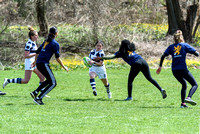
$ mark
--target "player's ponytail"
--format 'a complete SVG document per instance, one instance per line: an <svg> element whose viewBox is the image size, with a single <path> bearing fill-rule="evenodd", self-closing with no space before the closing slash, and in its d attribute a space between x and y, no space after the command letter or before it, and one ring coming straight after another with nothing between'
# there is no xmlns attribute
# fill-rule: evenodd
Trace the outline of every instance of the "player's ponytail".
<svg viewBox="0 0 200 134"><path fill-rule="evenodd" d="M179 43L184 42L184 38L182 34L182 31L181 30L177 30L175 34L174 35L174 39L175 43Z"/></svg>
<svg viewBox="0 0 200 134"><path fill-rule="evenodd" d="M56 36L57 32L58 32L56 27L54 26L49 29L49 33L46 41L49 42L51 42Z"/></svg>
<svg viewBox="0 0 200 134"><path fill-rule="evenodd" d="M130 41L125 39L126 40L122 40L121 45L119 49L120 55L121 53L122 58L127 58L128 56L128 47L130 43Z"/></svg>
<svg viewBox="0 0 200 134"><path fill-rule="evenodd" d="M30 26L28 26L29 33L28 34L28 35L31 40L31 36L37 35L35 34L38 33L34 30L35 29Z"/></svg>

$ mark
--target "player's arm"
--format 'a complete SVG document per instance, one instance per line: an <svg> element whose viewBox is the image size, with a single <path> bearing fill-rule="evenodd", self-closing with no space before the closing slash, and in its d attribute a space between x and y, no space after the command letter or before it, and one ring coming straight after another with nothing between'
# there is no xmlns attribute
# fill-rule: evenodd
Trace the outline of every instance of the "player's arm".
<svg viewBox="0 0 200 134"><path fill-rule="evenodd" d="M35 61L30 65L33 67L37 66L36 65L36 62L39 54L36 53L35 57Z"/></svg>
<svg viewBox="0 0 200 134"><path fill-rule="evenodd" d="M199 53L200 52L196 51L195 50L194 55L198 57L199 55Z"/></svg>
<svg viewBox="0 0 200 134"><path fill-rule="evenodd" d="M57 57L56 59L57 61L63 68L64 69L68 72L68 68L65 66L64 65L61 59L59 58L61 57Z"/></svg>
<svg viewBox="0 0 200 134"><path fill-rule="evenodd" d="M26 58L30 58L35 56L36 54L37 53L30 54L30 52L29 51L25 51L24 54L25 59Z"/></svg>
<svg viewBox="0 0 200 134"><path fill-rule="evenodd" d="M161 57L159 67L156 72L158 74L161 72L162 66L164 60L167 55L167 54L164 53Z"/></svg>
<svg viewBox="0 0 200 134"><path fill-rule="evenodd" d="M107 60L117 58L117 56L113 54L114 55L110 55L101 57L97 57L95 58L96 62L98 60L104 59L102 60Z"/></svg>

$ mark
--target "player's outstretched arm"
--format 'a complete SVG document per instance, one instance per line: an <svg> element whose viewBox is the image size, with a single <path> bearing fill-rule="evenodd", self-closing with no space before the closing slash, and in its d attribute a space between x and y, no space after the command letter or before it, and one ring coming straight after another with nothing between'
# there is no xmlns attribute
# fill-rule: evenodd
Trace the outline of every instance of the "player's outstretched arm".
<svg viewBox="0 0 200 134"><path fill-rule="evenodd" d="M68 68L65 66L64 65L62 62L63 61L59 58L56 58L57 61L63 68L64 69L68 72Z"/></svg>
<svg viewBox="0 0 200 134"><path fill-rule="evenodd" d="M114 55L110 55L101 57L97 57L94 59L95 61L103 59L106 60L117 58L116 55L112 54Z"/></svg>

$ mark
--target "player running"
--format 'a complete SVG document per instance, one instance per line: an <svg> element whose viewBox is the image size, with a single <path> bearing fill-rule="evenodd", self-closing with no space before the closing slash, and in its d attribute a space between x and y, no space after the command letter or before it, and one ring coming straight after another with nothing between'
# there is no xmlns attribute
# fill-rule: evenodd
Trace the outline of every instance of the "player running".
<svg viewBox="0 0 200 134"><path fill-rule="evenodd" d="M157 72L158 75L161 72L162 66L163 61L166 56L171 55L172 57L172 71L175 78L182 84L181 95L181 99L182 103L181 104L181 108L185 108L189 107L184 102L189 103L192 105L196 105L197 103L191 99L193 94L194 94L198 86L196 81L193 76L187 68L186 61L185 63L186 58L186 54L189 53L196 55L194 56L199 56L199 53L196 51L197 50L189 45L190 44L184 43L184 39L182 33L183 32L179 30L178 29L174 35L174 39L175 43L169 46L165 51L161 58L159 67L156 72ZM187 85L186 81L188 81L192 86L192 88L191 88L187 98L185 100L186 94Z"/></svg>
<svg viewBox="0 0 200 134"><path fill-rule="evenodd" d="M37 75L40 80L40 85L43 81L44 83L45 78L38 70L36 67L31 67L31 64L34 62L37 48L36 42L38 39L38 34L32 27L28 27L29 31L28 35L29 37L29 38L25 46L24 56L25 58L25 74L24 79L20 78L9 79L7 78L4 79L3 88L5 88L7 84L11 83L26 84L30 81L32 75L32 71L33 72Z"/></svg>
<svg viewBox="0 0 200 134"><path fill-rule="evenodd" d="M43 100L42 102L43 97L47 94L57 85L56 80L51 69L49 65L49 62L54 53L55 55L55 57L58 63L68 72L68 68L66 67L65 67L60 58L59 47L59 43L55 40L56 36L57 38L58 32L56 27L51 27L47 38L43 43L37 50L36 53L35 60L32 65L34 67L36 64L38 69L43 75L44 75L46 79L37 89L30 93L33 98L33 100L36 104L40 105L44 105ZM44 89L42 92L41 90L44 88ZM40 92L40 94L38 93ZM38 95L39 94L39 97Z"/></svg>
<svg viewBox="0 0 200 134"><path fill-rule="evenodd" d="M90 52L89 57L91 59L90 64L93 66L89 68L90 83L93 90L94 97L95 96L97 96L97 92L96 88L95 77L97 77L98 75L99 78L103 83L106 89L107 94L109 99L112 98L112 95L110 91L110 84L108 82L106 71L106 70L103 60L93 60L97 57L101 57L104 56L104 51L102 49L104 44L101 40L97 41L95 45L96 45L96 49L94 49Z"/></svg>
<svg viewBox="0 0 200 134"><path fill-rule="evenodd" d="M105 56L96 58L96 60L103 59L107 60L108 59L121 58L131 66L130 73L129 71L128 84L128 97L124 100L127 101L132 100L132 84L135 78L138 74L141 71L147 80L151 82L152 84L158 88L162 95L162 96L164 100L167 96L166 91L159 86L159 85L151 76L148 64L147 63L140 55L136 54L135 50L135 44L130 42L129 40L122 40L121 45L118 51L113 55L109 56Z"/></svg>

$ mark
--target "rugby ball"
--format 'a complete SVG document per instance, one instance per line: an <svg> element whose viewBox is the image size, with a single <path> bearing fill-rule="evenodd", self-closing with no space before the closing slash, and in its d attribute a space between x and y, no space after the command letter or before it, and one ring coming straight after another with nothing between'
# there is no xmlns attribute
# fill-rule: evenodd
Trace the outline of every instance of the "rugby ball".
<svg viewBox="0 0 200 134"><path fill-rule="evenodd" d="M83 60L84 65L87 67L91 67L91 64L90 66L89 61L92 60L88 57L84 57Z"/></svg>

